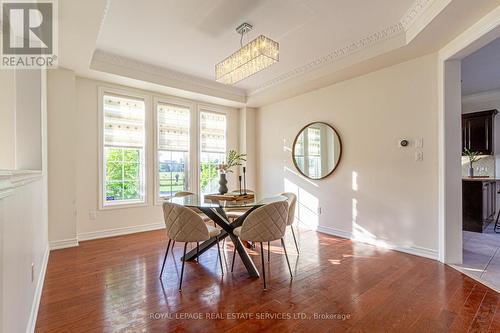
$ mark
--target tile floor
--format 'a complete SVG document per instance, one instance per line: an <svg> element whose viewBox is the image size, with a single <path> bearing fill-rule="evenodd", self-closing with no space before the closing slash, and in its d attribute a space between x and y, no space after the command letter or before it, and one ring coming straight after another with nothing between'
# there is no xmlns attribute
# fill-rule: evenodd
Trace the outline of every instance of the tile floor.
<svg viewBox="0 0 500 333"><path fill-rule="evenodd" d="M479 233L463 231L463 265L452 265L466 274L476 279L499 292L500 292L500 234L493 231L494 223L490 223L484 233Z"/></svg>

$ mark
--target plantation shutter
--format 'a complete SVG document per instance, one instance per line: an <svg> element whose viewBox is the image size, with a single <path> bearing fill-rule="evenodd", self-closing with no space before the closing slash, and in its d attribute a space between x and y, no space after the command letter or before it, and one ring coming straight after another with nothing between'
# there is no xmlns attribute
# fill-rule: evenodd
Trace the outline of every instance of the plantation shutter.
<svg viewBox="0 0 500 333"><path fill-rule="evenodd" d="M188 152L190 139L189 135L190 121L190 112L189 108L171 104L158 103L158 144L159 150L170 151Z"/></svg>
<svg viewBox="0 0 500 333"><path fill-rule="evenodd" d="M200 118L201 126L201 148L202 152L217 153L225 153L226 149L226 116L222 114L210 112L201 112Z"/></svg>
<svg viewBox="0 0 500 333"><path fill-rule="evenodd" d="M104 127L104 147L111 147L143 148L145 141L145 105L144 100L136 99L114 95L105 95L103 99Z"/></svg>

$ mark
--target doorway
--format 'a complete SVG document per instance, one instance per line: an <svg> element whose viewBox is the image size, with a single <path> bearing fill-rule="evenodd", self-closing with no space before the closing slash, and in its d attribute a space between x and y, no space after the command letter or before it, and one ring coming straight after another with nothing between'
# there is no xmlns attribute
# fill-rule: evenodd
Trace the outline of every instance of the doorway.
<svg viewBox="0 0 500 333"><path fill-rule="evenodd" d="M440 171L439 175L440 183L439 199L440 203L439 230L439 260L458 268L462 265L469 263L468 252L463 250L465 246L471 245L477 242L470 234L464 234L462 214L462 181L463 177L462 156L462 74L462 62L479 50L500 37L500 8L497 8L449 44L439 52L440 110ZM484 272L477 271L476 276L469 271L464 273L479 280ZM488 263L495 259L496 251L487 261ZM489 172L493 172L494 167L490 167ZM493 285L480 281L493 287ZM481 169L482 173L487 170ZM496 170L494 172L496 178Z"/></svg>

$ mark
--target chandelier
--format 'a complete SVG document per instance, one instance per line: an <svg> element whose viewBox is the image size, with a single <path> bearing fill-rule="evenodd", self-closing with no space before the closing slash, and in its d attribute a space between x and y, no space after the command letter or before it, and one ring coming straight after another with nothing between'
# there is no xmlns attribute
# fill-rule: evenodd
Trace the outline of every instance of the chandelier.
<svg viewBox="0 0 500 333"><path fill-rule="evenodd" d="M279 43L276 42L262 35L243 46L243 36L248 32L252 30L252 26L246 22L236 28L237 33L241 35L240 43L241 48L221 62L215 66L216 81L226 84L233 84L261 71L266 68L279 61Z"/></svg>

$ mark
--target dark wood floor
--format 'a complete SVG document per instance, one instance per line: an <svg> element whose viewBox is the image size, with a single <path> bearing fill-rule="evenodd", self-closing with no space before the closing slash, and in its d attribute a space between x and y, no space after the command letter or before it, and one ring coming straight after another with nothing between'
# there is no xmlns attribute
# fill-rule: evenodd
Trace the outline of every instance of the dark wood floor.
<svg viewBox="0 0 500 333"><path fill-rule="evenodd" d="M176 244L175 261L169 256L163 279L158 279L167 239L162 230L132 235L79 243L79 247L51 252L36 328L37 332L165 332L180 331L205 332L360 332L500 332L500 295L453 269L434 261L308 231L300 232L301 255L297 257L291 237L287 237L287 246L295 276L290 284L287 266L277 241L272 247L270 287L268 291L262 290L262 280L249 278L242 264L237 259L234 273L227 273L221 278L216 249L212 249L202 256L199 264L187 262L182 294L177 291L182 244ZM226 242L226 263L230 264L232 250L231 242ZM257 251L250 251L253 259L260 271L260 259ZM339 317L333 318L314 319L314 313ZM255 317L253 319L233 318L238 315ZM223 317L218 319L205 319L209 315Z"/></svg>

